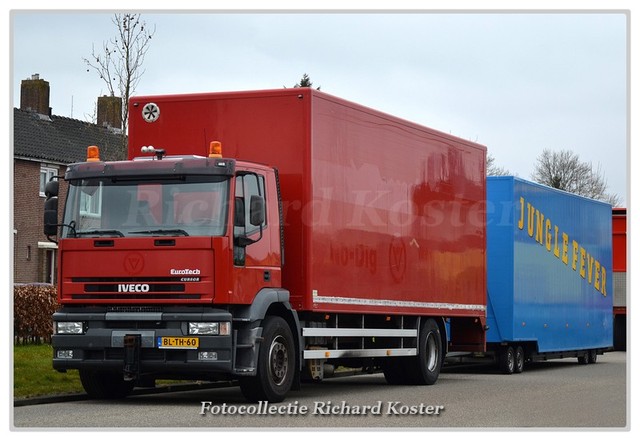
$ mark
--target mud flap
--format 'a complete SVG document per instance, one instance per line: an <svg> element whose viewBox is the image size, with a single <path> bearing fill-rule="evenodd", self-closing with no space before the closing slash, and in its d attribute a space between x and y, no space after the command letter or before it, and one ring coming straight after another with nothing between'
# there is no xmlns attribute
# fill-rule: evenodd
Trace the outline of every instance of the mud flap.
<svg viewBox="0 0 640 441"><path fill-rule="evenodd" d="M450 342L448 351L455 352L459 351L464 352L484 352L486 349L486 331L487 329L485 317L452 317L450 323L451 323L450 330Z"/></svg>

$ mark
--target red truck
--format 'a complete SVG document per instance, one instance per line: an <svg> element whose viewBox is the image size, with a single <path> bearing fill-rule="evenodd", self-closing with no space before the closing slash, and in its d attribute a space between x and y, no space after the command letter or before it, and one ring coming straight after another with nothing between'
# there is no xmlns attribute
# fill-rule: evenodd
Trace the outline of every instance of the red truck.
<svg viewBox="0 0 640 441"><path fill-rule="evenodd" d="M325 364L382 369L389 384L434 384L447 351L485 351L486 304L485 147L307 88L260 91L135 97L130 100L129 161L102 162L97 147L89 147L87 161L69 165L64 178L69 187L61 226L57 220L57 180L48 184L45 206L45 234L59 236L58 300L62 307L54 314L53 367L59 371L78 369L86 393L97 398L125 397L136 386L147 386L162 378L217 380L237 379L246 399L279 402L305 378L322 379Z"/></svg>
<svg viewBox="0 0 640 441"><path fill-rule="evenodd" d="M627 212L626 208L613 208L612 213L612 226L613 236L612 240L613 260L614 294L613 308L614 320L614 349L619 350L626 350L627 330L626 322L627 312L627 271Z"/></svg>

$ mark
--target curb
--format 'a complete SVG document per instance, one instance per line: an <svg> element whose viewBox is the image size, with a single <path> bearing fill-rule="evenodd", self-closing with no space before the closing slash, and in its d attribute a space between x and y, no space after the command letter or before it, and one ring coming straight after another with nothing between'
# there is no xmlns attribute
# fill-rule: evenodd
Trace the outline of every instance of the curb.
<svg viewBox="0 0 640 441"><path fill-rule="evenodd" d="M144 388L134 389L129 396L158 394L165 393L189 391L221 388L237 386L237 381L223 381L225 382L205 383L195 383L171 385L162 386L151 388ZM72 394L52 395L15 399L14 400L14 407L19 407L33 405L90 400L91 398L85 393Z"/></svg>

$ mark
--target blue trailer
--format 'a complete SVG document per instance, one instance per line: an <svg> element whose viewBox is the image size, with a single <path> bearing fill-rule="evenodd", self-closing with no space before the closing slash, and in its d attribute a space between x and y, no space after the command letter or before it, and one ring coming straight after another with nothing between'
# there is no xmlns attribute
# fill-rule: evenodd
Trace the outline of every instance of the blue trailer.
<svg viewBox="0 0 640 441"><path fill-rule="evenodd" d="M613 320L612 219L610 205L513 177L488 177L487 185L487 350L495 356L499 367L505 374L522 372L525 362L543 359L577 357L580 364L595 363L598 355L611 348L613 343Z"/></svg>

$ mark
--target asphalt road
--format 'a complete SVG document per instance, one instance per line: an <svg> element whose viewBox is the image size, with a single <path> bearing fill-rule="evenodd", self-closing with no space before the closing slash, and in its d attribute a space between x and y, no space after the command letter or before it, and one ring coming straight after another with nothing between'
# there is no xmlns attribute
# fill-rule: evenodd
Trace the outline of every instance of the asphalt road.
<svg viewBox="0 0 640 441"><path fill-rule="evenodd" d="M235 429L270 428L279 429L300 428L312 430L349 428L356 429L379 428L403 429L456 428L623 428L628 424L626 352L613 352L599 356L597 364L579 365L575 359L557 360L527 365L524 373L505 376L488 367L445 368L435 386L388 386L380 373L329 379L319 384L303 384L302 390L292 392L285 402L276 404L248 405L237 387L133 396L121 401L103 402L89 400L13 407L13 430L52 428L128 428Z"/></svg>

